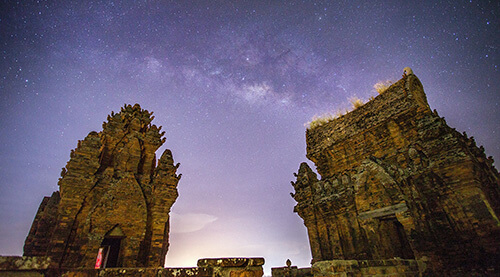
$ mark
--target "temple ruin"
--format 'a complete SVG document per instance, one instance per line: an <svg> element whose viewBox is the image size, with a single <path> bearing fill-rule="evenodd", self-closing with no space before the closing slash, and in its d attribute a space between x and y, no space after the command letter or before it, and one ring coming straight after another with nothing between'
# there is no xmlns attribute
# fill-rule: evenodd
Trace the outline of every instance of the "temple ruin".
<svg viewBox="0 0 500 277"><path fill-rule="evenodd" d="M403 78L363 106L322 125L316 125L306 131L307 156L315 165L320 177L305 163L301 164L294 182L292 196L297 202L294 210L303 220L307 229L313 261L311 268L297 268L288 261L286 267L272 269L273 277L338 276L480 276L497 275L500 270L500 175L493 165L493 158L485 156L484 147L477 147L474 139L451 128L437 112L430 109L421 82L408 67ZM25 243L23 257L0 257L0 273L15 276L146 276L261 277L264 258L237 258L199 259L197 268L164 268L164 261L169 245L169 212L177 197L177 185L181 176L176 174L179 164L175 164L170 150L166 149L157 163L155 152L165 141L162 130L151 123L153 114L137 105L124 105L119 113L111 113L101 132L91 132L71 153L71 159L62 171L59 183L60 190L43 199Z"/></svg>
<svg viewBox="0 0 500 277"><path fill-rule="evenodd" d="M169 212L178 196L177 185L182 175L175 174L180 164L175 164L170 150L165 150L157 162L155 152L166 141L160 128L150 122L154 119L151 113L137 105L124 105L119 113L111 113L101 132L91 132L71 153L71 159L63 169L59 181L60 190L43 199L25 242L23 256L0 256L0 275L15 276L72 276L89 277L102 276L227 277L262 277L264 258L217 258L199 259L196 268L164 268L165 260L169 245Z"/></svg>
<svg viewBox="0 0 500 277"><path fill-rule="evenodd" d="M151 124L154 116L137 104L124 106L119 113L110 115L101 132L92 132L82 141L78 141L78 147L71 152L71 158L62 172L59 181L60 190L49 197L44 198L37 213L24 246L24 256L46 256L51 258L53 264L60 268L94 268L100 254L101 259L99 267L163 267L168 248L169 222L170 209L178 196L177 185L181 176L176 174L179 164L175 165L171 151L166 149L156 165L156 151L165 141L161 128Z"/></svg>
<svg viewBox="0 0 500 277"><path fill-rule="evenodd" d="M498 273L500 256L500 177L493 165L493 157L486 157L483 147L477 147L474 139L449 127L443 118L429 108L421 81L408 69L401 79L371 101L349 113L320 126L308 129L306 133L307 147L307 156L315 165L320 179L305 162L301 164L293 186L295 191L292 195L297 202L294 211L302 218L307 229L313 259L311 275L318 276L430 276L466 276ZM302 274L289 268L273 268L273 275L297 276Z"/></svg>

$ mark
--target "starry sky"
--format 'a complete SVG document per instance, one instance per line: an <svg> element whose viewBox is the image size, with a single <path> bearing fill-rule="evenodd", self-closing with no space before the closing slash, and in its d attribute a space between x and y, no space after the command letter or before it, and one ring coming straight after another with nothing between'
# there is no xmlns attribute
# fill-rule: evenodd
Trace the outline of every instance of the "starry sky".
<svg viewBox="0 0 500 277"><path fill-rule="evenodd" d="M167 140L157 154L170 148L183 176L178 187L180 195L172 210L170 245L166 266L194 266L200 257L261 256L266 258L265 273L270 275L270 267L283 266L288 258L297 266L308 266L311 259L306 230L300 218L293 211L294 201L291 197L293 174L305 158L305 125L313 116L350 107L349 99L355 96L365 100L377 94L372 85L380 81L399 80L403 67L410 66L423 83L431 107L445 117L449 125L475 137L478 145L484 145L488 155L500 161L500 54L500 2L492 1L131 1L0 1L0 255L21 255L24 241L42 198L56 190L60 171L69 159L70 150L91 131L99 131L106 116L124 105L137 103L155 114L154 124L163 126Z"/></svg>

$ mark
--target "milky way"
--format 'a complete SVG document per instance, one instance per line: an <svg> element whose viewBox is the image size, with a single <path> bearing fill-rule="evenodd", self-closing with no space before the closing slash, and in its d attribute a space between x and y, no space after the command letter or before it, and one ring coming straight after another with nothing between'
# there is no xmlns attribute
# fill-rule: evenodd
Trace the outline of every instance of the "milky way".
<svg viewBox="0 0 500 277"><path fill-rule="evenodd" d="M179 184L180 198L174 203L168 266L193 266L198 258L229 256L262 256L266 258L266 275L271 266L283 266L286 258L300 266L307 266L311 259L306 230L298 216L293 213L294 200L290 197L292 174L305 159L305 124L315 115L349 108L349 98L356 96L365 100L377 94L372 86L379 81L400 79L404 66L410 66L423 83L431 107L445 117L449 125L474 136L479 145L484 145L488 155L500 160L500 75L498 66L500 62L500 4L496 1L382 1L324 1L108 1L2 1L0 23L1 50L0 81L0 254L22 254L22 245L42 197L57 189L57 179L77 141L93 130L99 131L106 115L126 104L140 103L142 107L155 113L155 123L165 128L167 141L160 151L170 147L183 177Z"/></svg>

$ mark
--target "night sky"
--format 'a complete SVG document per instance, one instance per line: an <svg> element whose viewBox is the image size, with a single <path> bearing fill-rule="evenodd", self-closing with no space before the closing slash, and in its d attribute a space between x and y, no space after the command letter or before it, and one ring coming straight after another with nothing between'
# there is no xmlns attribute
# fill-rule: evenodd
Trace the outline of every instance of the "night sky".
<svg viewBox="0 0 500 277"><path fill-rule="evenodd" d="M293 174L305 158L305 125L313 116L350 107L349 98L355 96L365 100L377 94L372 85L380 81L400 79L403 67L410 66L423 83L431 107L445 117L449 125L474 137L496 160L500 161L500 52L500 1L402 1L51 1L1 1L0 14L0 255L21 255L24 241L41 200L56 190L60 171L69 159L70 150L91 131L100 131L102 123L112 111L118 112L123 105L137 103L155 114L154 124L163 126L167 140L157 155L170 148L183 176L178 187L180 195L173 207L167 266L195 266L198 257L261 256L266 258L266 275L270 267L283 266L288 258L297 266L308 266L311 258L306 230L293 208L295 201L291 198Z"/></svg>

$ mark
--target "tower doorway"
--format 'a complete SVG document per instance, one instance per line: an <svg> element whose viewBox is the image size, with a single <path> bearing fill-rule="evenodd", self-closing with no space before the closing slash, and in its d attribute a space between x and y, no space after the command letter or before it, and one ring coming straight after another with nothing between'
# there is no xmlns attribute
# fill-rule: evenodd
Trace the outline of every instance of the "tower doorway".
<svg viewBox="0 0 500 277"><path fill-rule="evenodd" d="M118 267L118 261L120 250L121 242L122 238L110 237L106 237L103 241L101 245L101 248L103 248L103 264L102 268L107 268Z"/></svg>
<svg viewBox="0 0 500 277"><path fill-rule="evenodd" d="M389 259L395 257L399 257L405 259L413 259L415 258L407 237L403 225L393 216L388 217L379 218L380 226L379 224L379 229L381 240L382 245L385 250L382 258Z"/></svg>
<svg viewBox="0 0 500 277"><path fill-rule="evenodd" d="M99 251L100 255L101 255L99 264L99 268L108 268L119 267L121 266L120 261L120 252L122 244L122 240L126 237L119 226L116 226L106 234L101 244Z"/></svg>

